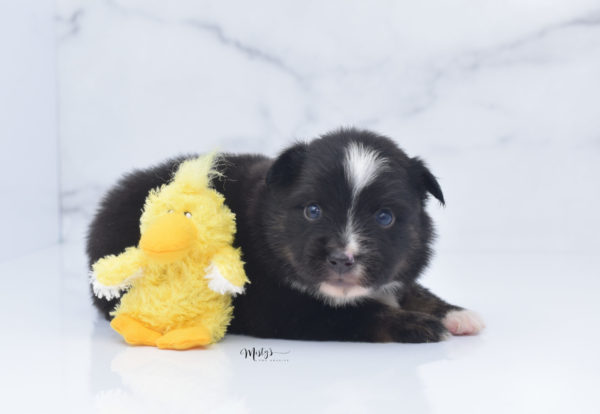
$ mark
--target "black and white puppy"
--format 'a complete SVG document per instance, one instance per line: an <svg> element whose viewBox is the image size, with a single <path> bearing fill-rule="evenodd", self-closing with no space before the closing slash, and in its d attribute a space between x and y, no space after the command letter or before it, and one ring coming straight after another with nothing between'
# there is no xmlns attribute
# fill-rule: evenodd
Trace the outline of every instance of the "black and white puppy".
<svg viewBox="0 0 600 414"><path fill-rule="evenodd" d="M472 312L444 302L417 283L417 279L430 260L433 228L425 207L429 194L444 204L443 193L436 179L419 158L410 158L389 139L371 132L344 128L307 143L299 143L287 149L274 160L260 155L225 155L220 167L224 177L213 183L215 188L224 194L227 204L237 217L236 245L242 248L246 271L251 283L244 294L234 299L234 317L228 332L270 338L380 342L433 342L441 340L449 334L475 334L483 328L483 322ZM106 254L117 254L139 241L139 218L148 191L169 181L185 156L149 169L136 171L124 177L105 197L89 229L87 249L90 264ZM94 297L95 304L107 317L117 302Z"/></svg>

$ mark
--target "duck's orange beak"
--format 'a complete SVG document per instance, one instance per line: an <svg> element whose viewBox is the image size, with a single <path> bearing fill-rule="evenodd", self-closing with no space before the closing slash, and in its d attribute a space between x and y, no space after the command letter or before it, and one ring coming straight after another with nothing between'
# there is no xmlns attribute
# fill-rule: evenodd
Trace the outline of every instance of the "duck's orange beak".
<svg viewBox="0 0 600 414"><path fill-rule="evenodd" d="M190 249L194 240L197 236L197 231L191 220L182 214L171 213L160 217L150 224L141 237L139 245L140 249L147 255L149 259L162 263L169 263L183 258Z"/></svg>

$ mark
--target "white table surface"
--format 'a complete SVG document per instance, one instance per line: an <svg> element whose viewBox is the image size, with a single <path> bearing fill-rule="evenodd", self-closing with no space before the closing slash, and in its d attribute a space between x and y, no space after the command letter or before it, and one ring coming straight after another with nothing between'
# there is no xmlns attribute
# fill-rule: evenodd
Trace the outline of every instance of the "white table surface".
<svg viewBox="0 0 600 414"><path fill-rule="evenodd" d="M127 346L91 306L87 291L83 245L77 243L55 246L0 263L3 286L1 386L6 412L196 413L200 412L239 413L319 412L334 413L389 412L420 413L520 413L599 412L600 359L597 350L600 282L598 276L599 258L588 255L511 254L439 254L422 281L446 299L477 310L487 322L487 329L477 337L456 337L439 344L378 344L269 340L231 335L209 349L180 352ZM284 352L261 362L244 357L242 350L256 348Z"/></svg>

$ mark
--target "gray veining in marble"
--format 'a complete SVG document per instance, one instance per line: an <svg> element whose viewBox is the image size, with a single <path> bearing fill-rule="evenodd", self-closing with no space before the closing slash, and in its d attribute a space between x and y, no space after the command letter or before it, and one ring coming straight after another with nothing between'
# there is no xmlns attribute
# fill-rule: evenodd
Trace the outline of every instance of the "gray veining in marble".
<svg viewBox="0 0 600 414"><path fill-rule="evenodd" d="M600 245L597 212L600 196L596 182L600 169L600 120L597 99L600 94L600 9L595 1L558 1L549 5L533 1L506 4L465 0L457 3L423 2L381 2L376 5L359 2L254 2L250 4L212 1L183 1L174 3L134 0L59 1L57 22L59 42L59 90L64 218L63 232L66 239L80 238L100 196L125 171L157 162L175 154L215 150L274 154L296 139L307 139L344 124L370 128L392 137L411 154L424 157L440 180L450 203L443 211L433 204L430 208L439 224L439 250L593 251Z"/></svg>

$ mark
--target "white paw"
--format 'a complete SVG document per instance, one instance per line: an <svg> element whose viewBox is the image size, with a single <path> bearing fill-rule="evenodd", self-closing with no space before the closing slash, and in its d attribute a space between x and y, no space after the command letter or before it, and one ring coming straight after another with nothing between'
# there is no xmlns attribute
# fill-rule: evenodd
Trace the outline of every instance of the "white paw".
<svg viewBox="0 0 600 414"><path fill-rule="evenodd" d="M139 269L136 273L129 277L120 284L119 285L109 286L104 285L98 281L96 274L92 271L89 272L90 281L94 294L99 298L109 300L120 297L122 293L130 287L133 281L143 275L142 269Z"/></svg>
<svg viewBox="0 0 600 414"><path fill-rule="evenodd" d="M448 312L442 321L447 330L454 335L473 335L478 333L486 326L481 318L481 317L474 312L469 310L455 310Z"/></svg>
<svg viewBox="0 0 600 414"><path fill-rule="evenodd" d="M238 287L232 284L226 279L222 275L219 270L218 267L212 264L205 269L206 273L205 278L209 280L208 287L215 292L220 294L224 294L229 293L233 295L240 294L244 291L243 287Z"/></svg>

